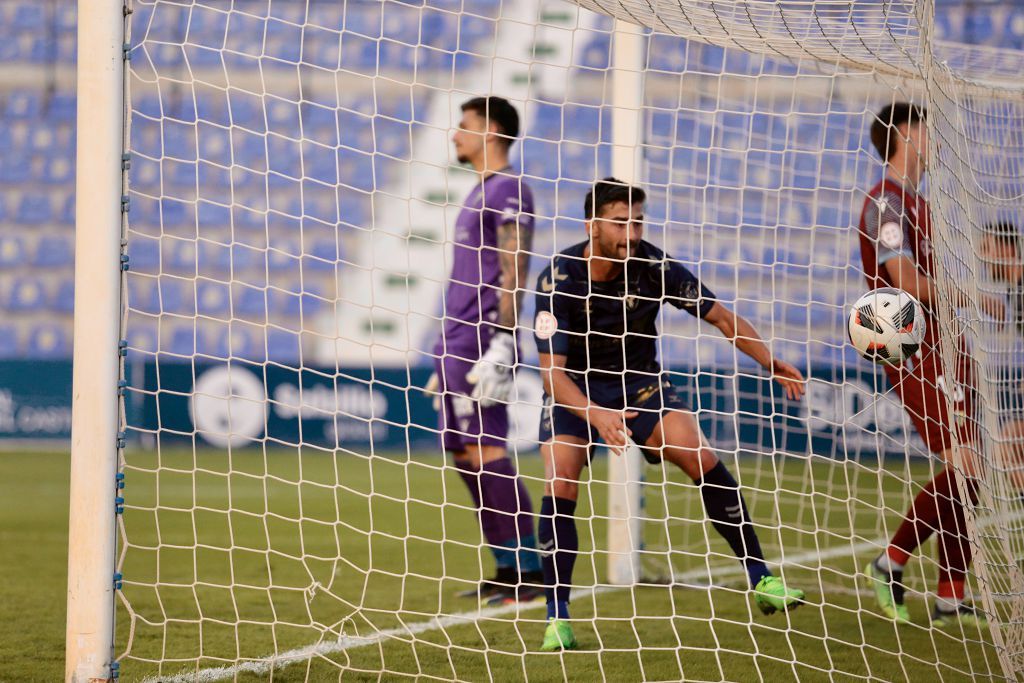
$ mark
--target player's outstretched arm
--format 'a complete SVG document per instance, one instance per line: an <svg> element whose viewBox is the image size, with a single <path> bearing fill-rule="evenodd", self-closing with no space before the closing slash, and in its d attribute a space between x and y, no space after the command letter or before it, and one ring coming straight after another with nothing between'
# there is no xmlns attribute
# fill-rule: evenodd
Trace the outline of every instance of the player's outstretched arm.
<svg viewBox="0 0 1024 683"><path fill-rule="evenodd" d="M542 379L547 393L555 404L566 408L588 422L599 434L608 446L617 453L621 453L628 445L627 438L633 436L626 425L626 421L637 416L636 411L624 411L608 409L591 403L588 398L569 377L563 368L566 361L566 355L539 354Z"/></svg>
<svg viewBox="0 0 1024 683"><path fill-rule="evenodd" d="M717 301L703 319L720 330L726 338L733 342L736 348L752 358L771 374L776 381L785 389L787 397L793 400L799 400L805 392L805 380L801 372L790 364L778 359L774 359L768 347L750 322L740 315Z"/></svg>

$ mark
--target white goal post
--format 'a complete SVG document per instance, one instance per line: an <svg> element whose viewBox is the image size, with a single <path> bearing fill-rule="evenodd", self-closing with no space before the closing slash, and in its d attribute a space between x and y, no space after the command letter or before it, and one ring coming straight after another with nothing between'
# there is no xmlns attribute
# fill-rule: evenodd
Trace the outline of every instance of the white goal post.
<svg viewBox="0 0 1024 683"><path fill-rule="evenodd" d="M347 0L79 0L75 331L66 681L255 679L326 680L351 675L435 678L767 679L786 676L1017 680L1024 669L1024 516L1011 429L1024 350L1014 325L1000 325L981 311L981 296L1007 294L982 251L995 222L1024 223L1024 53L943 42L933 37L935 2L620 0ZM507 96L521 115L522 134L512 149L513 168L534 194L536 219L508 453L537 512L546 478L537 451L542 398L532 330L533 284L555 254L583 239L583 196L596 179L610 174L648 191L646 239L685 265L726 304L753 322L773 352L809 375L804 402L783 401L763 371L705 324L664 307L657 342L664 370L698 417L711 447L739 480L771 568L808 591L808 606L763 622L748 603L747 575L715 533L692 480L635 452L595 460L581 480L573 609L585 647L579 653L538 653L545 604L478 604L465 598L495 564L481 538L480 507L438 445L439 426L424 387L439 356L434 349L455 242L454 220L478 179L455 161L450 142L463 102L482 93ZM915 624L899 631L878 615L860 571L884 546L935 465L881 374L848 347L847 307L866 287L855 235L865 195L882 169L867 133L877 110L896 100L928 107L930 199L946 369L957 362L952 339L963 333L979 368L978 502L966 512L975 561L966 583L990 625L943 632L926 622L938 563L927 546L906 567Z"/></svg>
<svg viewBox="0 0 1024 683"><path fill-rule="evenodd" d="M78 15L78 116L76 194L76 252L72 434L66 652L66 680L80 682L112 679L116 670L113 647L114 624L118 455L121 424L118 388L122 375L119 337L122 303L123 152L125 148L125 6L121 0L81 0Z"/></svg>

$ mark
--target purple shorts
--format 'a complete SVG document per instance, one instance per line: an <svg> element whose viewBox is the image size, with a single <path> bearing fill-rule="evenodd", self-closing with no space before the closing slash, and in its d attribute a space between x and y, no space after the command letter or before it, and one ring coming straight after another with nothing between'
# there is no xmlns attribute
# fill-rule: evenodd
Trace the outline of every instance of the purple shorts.
<svg viewBox="0 0 1024 683"><path fill-rule="evenodd" d="M476 400L470 397L473 387L465 378L475 363L448 356L434 360L441 393L441 405L438 417L443 447L446 451L462 452L469 446L490 445L505 446L509 428L507 407L501 404L482 409Z"/></svg>

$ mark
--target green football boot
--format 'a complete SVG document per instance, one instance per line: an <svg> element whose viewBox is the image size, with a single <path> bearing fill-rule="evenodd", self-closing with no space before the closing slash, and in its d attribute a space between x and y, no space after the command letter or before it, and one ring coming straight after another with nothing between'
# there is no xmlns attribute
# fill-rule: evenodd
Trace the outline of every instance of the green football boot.
<svg viewBox="0 0 1024 683"><path fill-rule="evenodd" d="M570 623L568 621L556 619L550 619L547 625L541 650L545 652L553 652L563 650L572 650L577 649L578 645Z"/></svg>
<svg viewBox="0 0 1024 683"><path fill-rule="evenodd" d="M788 611L794 609L804 603L805 594L803 590L787 588L779 577L771 576L765 576L760 580L755 588L755 602L764 615L769 615L779 611Z"/></svg>
<svg viewBox="0 0 1024 683"><path fill-rule="evenodd" d="M976 609L973 605L961 604L957 610L953 612L946 612L939 610L937 605L934 609L931 618L931 623L933 627L943 629L958 623L964 628L975 630L987 626L988 622L984 615Z"/></svg>
<svg viewBox="0 0 1024 683"><path fill-rule="evenodd" d="M877 566L877 560L872 560L865 568L863 573L867 578L868 586L874 593L878 607L883 614L898 624L907 624L911 623L908 609L904 603L905 588L902 582L903 574L902 570L889 572L884 571Z"/></svg>

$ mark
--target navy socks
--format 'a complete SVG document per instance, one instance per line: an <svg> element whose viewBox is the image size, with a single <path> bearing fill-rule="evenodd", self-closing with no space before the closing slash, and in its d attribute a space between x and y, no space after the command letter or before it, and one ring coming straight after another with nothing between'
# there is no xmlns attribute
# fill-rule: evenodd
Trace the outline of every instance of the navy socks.
<svg viewBox="0 0 1024 683"><path fill-rule="evenodd" d="M545 496L542 501L538 533L538 538L542 555L542 565L544 576L548 618L569 619L568 607L574 566L579 544L574 514L576 509L576 501Z"/></svg>
<svg viewBox="0 0 1024 683"><path fill-rule="evenodd" d="M719 462L699 480L693 482L699 486L707 516L716 530L728 543L747 571L751 586L755 587L762 578L771 574L765 563L762 550L738 484L724 464Z"/></svg>

